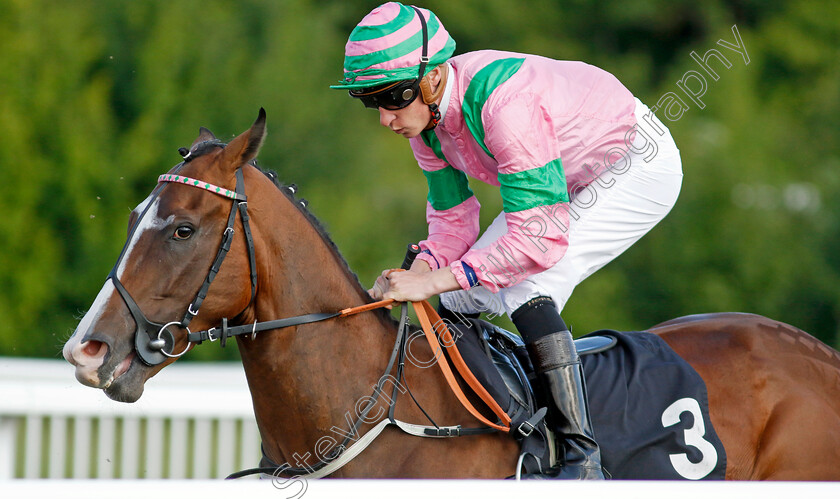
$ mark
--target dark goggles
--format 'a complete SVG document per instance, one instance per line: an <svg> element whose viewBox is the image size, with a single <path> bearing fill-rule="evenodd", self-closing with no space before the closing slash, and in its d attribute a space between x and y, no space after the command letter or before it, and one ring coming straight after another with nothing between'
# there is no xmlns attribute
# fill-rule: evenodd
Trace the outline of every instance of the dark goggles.
<svg viewBox="0 0 840 499"><path fill-rule="evenodd" d="M360 99L366 108L370 108L374 109L381 108L389 110L396 110L404 108L411 104L417 97L420 93L419 80L405 80L372 88L353 89L348 92L352 97Z"/></svg>

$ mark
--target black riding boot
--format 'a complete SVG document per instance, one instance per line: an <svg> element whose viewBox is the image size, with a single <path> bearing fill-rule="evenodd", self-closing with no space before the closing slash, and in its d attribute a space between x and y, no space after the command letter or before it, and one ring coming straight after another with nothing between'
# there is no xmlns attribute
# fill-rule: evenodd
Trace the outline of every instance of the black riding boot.
<svg viewBox="0 0 840 499"><path fill-rule="evenodd" d="M600 449L595 441L589 415L582 365L575 348L571 334L557 312L553 300L547 297L538 297L523 305L510 316L523 338L536 373L539 386L545 394L543 398L549 410L549 422L558 437L558 450L563 449L565 455L559 470L550 473L546 478L569 479L604 479L601 463Z"/></svg>

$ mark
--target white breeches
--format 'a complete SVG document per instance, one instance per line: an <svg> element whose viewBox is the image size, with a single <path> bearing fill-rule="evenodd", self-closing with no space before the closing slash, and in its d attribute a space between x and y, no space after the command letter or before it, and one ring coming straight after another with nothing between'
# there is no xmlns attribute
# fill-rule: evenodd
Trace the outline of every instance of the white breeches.
<svg viewBox="0 0 840 499"><path fill-rule="evenodd" d="M501 290L495 294L480 286L467 290L447 292L441 295L441 303L450 310L465 313L485 312L494 315L510 314L527 301L538 296L551 296L561 311L578 284L621 254L657 224L673 207L679 194L683 175L679 152L668 129L637 98L635 111L639 128L646 134L647 138L637 133L632 147L627 152L631 164L623 162L602 173L571 202L569 238L569 246L563 258L550 269L527 278L515 285ZM490 225L473 247L481 248L490 245L508 230L503 212Z"/></svg>

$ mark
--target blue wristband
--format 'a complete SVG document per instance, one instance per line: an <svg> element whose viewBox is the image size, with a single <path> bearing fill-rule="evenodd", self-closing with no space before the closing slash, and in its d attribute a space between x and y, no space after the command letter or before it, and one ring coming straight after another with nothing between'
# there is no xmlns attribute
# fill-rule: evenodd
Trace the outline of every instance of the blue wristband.
<svg viewBox="0 0 840 499"><path fill-rule="evenodd" d="M479 284L476 274L472 267L466 263L462 261L461 264L464 270L464 272L470 286L470 287L474 287Z"/></svg>

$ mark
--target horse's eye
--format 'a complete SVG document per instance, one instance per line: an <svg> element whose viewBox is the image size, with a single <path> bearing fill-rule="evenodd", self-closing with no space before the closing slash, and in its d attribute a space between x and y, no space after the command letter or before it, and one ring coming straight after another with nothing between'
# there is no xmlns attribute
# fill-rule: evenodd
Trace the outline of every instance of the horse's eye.
<svg viewBox="0 0 840 499"><path fill-rule="evenodd" d="M191 227L186 225L182 225L176 229L173 237L177 240L184 240L189 239L192 235L195 230Z"/></svg>

